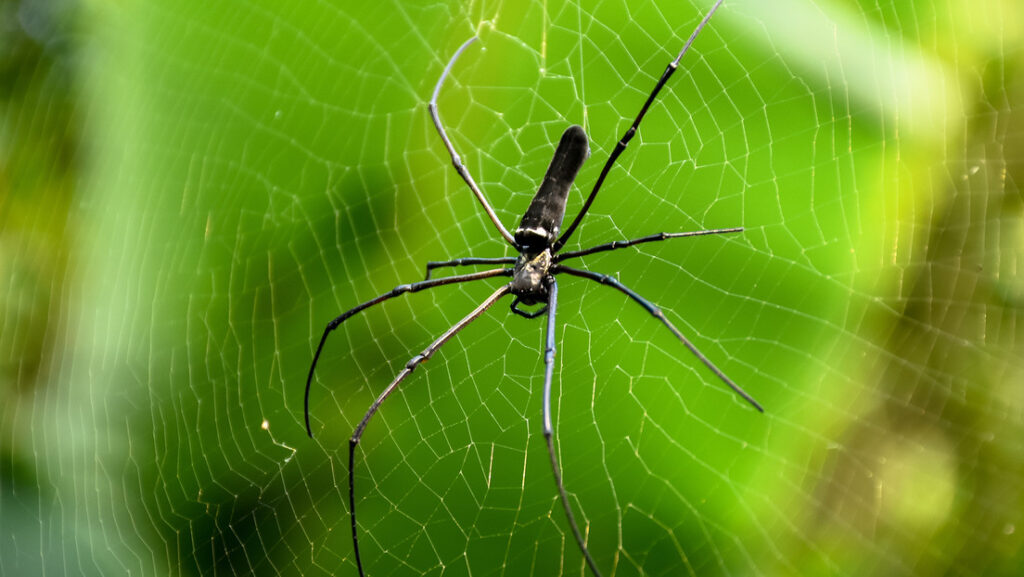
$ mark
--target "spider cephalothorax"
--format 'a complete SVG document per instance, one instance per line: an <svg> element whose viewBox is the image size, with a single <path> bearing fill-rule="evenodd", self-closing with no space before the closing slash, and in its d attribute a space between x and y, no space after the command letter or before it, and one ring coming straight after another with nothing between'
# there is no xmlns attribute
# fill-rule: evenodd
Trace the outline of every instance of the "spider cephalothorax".
<svg viewBox="0 0 1024 577"><path fill-rule="evenodd" d="M469 39L456 51L439 79L428 107L433 121L458 173L470 188L500 234L520 254L493 258L468 257L428 263L426 280L402 286L347 311L328 323L315 353L306 384L305 415L307 433L312 436L309 414L309 392L316 365L328 335L347 319L365 309L399 295L444 285L500 277L511 277L470 313L440 336L418 355L412 358L372 404L354 431L349 442L349 498L352 534L356 561L360 576L364 575L359 548L355 509L354 468L355 451L370 420L382 404L417 367L432 356L441 346L507 294L513 294L512 312L528 318L547 314L543 400L543 431L558 492L570 529L589 567L599 577L600 573L577 526L563 482L554 445L554 432L551 416L551 392L555 355L555 327L558 287L557 276L563 273L597 282L614 288L636 302L666 326L680 342L723 382L760 412L762 407L698 350L666 317L658 308L612 276L568 267L560 263L565 260L650 242L675 238L741 232L742 227L656 234L629 240L620 240L576 251L559 252L587 213L609 171L635 134L650 105L677 67L680 59L723 0L718 0L690 37L677 57L669 64L631 126L616 144L579 212L566 231L559 236L570 188L589 152L587 137L582 127L574 125L565 130L542 182L514 235L504 227L457 154L444 129L437 111L437 98L445 78L460 55L476 38ZM434 279L429 278L435 268L481 265L514 265L515 266ZM518 304L543 306L534 312L519 310Z"/></svg>
<svg viewBox="0 0 1024 577"><path fill-rule="evenodd" d="M516 305L523 304L528 306L546 302L548 295L548 287L550 283L549 274L552 260L550 250L546 248L538 253L521 253L515 263L510 284L510 292L516 297L511 306L512 311L528 318L533 318L545 312L544 308L532 313L520 310Z"/></svg>

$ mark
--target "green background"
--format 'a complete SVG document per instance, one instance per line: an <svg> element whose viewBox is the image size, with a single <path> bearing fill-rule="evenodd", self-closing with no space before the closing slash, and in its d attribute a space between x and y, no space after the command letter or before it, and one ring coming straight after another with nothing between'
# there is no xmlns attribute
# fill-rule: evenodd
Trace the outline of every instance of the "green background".
<svg viewBox="0 0 1024 577"><path fill-rule="evenodd" d="M312 390L313 441L304 436L301 391L323 324L347 308L421 276L428 259L512 255L453 170L427 115L426 102L445 63L467 37L479 35L446 82L438 103L452 139L507 228L517 225L567 124L584 125L593 151L569 200L571 216L656 80L709 7L685 2L364 3L4 0L0 22L0 575L356 574L349 531L346 442L370 403L407 361L495 289L499 280L443 288L394 300L353 318L329 340ZM766 406L761 416L727 390L653 319L619 293L578 278L561 277L555 394L556 426L566 485L596 561L606 575L1014 575L1020 570L1024 509L1024 203L1019 186L1024 174L1024 21L1017 1L872 3L728 0L688 53L568 248L667 231L744 226L744 234L677 240L585 258L582 266L613 275L654 302L722 369ZM580 575L586 572L555 493L540 426L543 323L513 316L500 304L453 340L409 379L372 422L355 461L363 562L371 575Z"/></svg>

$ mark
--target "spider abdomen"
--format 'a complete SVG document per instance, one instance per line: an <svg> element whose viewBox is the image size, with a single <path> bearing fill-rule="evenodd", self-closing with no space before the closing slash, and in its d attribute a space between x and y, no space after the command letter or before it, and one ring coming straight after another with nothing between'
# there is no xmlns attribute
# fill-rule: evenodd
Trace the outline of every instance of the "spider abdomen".
<svg viewBox="0 0 1024 577"><path fill-rule="evenodd" d="M571 125L564 132L543 180L514 235L515 241L521 251L538 251L551 246L557 237L565 213L568 194L581 166L589 156L588 140L583 128L577 125Z"/></svg>

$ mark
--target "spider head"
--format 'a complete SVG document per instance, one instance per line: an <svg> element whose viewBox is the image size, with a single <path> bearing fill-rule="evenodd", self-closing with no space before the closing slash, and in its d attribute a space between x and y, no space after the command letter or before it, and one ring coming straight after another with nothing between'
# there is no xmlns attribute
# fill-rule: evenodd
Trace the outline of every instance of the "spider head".
<svg viewBox="0 0 1024 577"><path fill-rule="evenodd" d="M546 280L549 275L552 258L550 249L546 248L539 252L524 252L520 254L514 268L511 284L511 292L518 297L520 301L527 305L545 301L547 294L547 285Z"/></svg>

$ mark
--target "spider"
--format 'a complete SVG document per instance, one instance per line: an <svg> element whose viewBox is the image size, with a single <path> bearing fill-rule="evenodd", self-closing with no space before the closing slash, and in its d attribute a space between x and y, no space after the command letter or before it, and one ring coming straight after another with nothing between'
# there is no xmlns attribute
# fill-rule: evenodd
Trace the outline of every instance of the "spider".
<svg viewBox="0 0 1024 577"><path fill-rule="evenodd" d="M460 56L477 38L469 38L453 55L438 80L428 107L433 122L457 172L469 187L504 240L516 249L518 256L487 258L469 257L426 263L426 280L398 286L390 291L350 309L328 323L314 355L305 389L305 422L308 435L313 437L309 414L309 392L317 363L329 334L355 314L397 296L446 285L499 277L511 277L511 281L496 290L470 313L437 338L419 354L412 358L370 406L349 439L348 480L351 528L356 561L360 576L364 575L358 540L354 479L355 451L370 421L384 402L419 365L430 358L440 347L506 295L512 294L511 312L530 319L546 314L546 344L544 349L543 430L556 486L570 529L587 564L597 577L601 574L580 532L568 499L555 450L551 413L551 389L556 348L555 335L558 288L556 276L562 273L591 280L611 287L625 294L656 318L702 363L719 379L757 410L763 412L762 406L727 376L677 329L656 306L611 276L565 266L563 261L596 253L675 238L742 232L742 227L656 234L629 240L619 240L581 250L560 252L587 213L609 171L635 134L646 112L683 57L723 0L717 0L662 75L632 124L615 146L578 214L564 232L559 236L570 188L582 164L589 156L588 138L581 126L571 125L563 134L542 182L513 235L505 228L456 152L441 122L437 108L437 99L445 79ZM513 265L478 272L431 279L433 269L476 265ZM527 307L541 305L533 311Z"/></svg>

